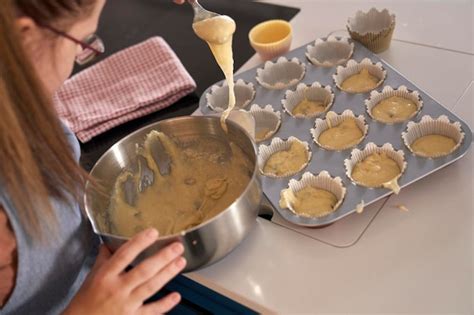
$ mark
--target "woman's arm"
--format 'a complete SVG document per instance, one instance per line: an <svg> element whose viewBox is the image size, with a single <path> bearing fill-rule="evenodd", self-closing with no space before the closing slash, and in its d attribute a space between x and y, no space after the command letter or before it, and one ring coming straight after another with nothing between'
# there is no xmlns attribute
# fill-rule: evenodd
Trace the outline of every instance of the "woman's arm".
<svg viewBox="0 0 474 315"><path fill-rule="evenodd" d="M0 204L0 308L5 305L14 288L17 270L17 245L15 236L5 212Z"/></svg>

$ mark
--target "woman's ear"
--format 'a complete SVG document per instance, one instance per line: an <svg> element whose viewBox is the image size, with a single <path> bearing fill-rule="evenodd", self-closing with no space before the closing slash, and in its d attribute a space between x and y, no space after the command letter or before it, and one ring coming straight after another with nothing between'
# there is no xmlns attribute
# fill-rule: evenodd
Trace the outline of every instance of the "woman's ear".
<svg viewBox="0 0 474 315"><path fill-rule="evenodd" d="M25 46L28 46L35 42L39 39L40 31L38 26L32 18L28 17L20 17L15 20L15 25L22 41Z"/></svg>

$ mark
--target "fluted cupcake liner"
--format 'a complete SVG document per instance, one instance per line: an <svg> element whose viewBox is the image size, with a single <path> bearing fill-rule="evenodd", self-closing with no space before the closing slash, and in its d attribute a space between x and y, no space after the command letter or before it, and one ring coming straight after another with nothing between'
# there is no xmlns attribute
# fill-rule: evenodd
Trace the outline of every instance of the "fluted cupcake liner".
<svg viewBox="0 0 474 315"><path fill-rule="evenodd" d="M297 215L307 217L323 217L337 210L343 201L346 193L346 189L343 185L342 181L340 177L333 178L327 171L322 171L317 176L309 172L305 172L300 180L291 179L288 184L288 188L281 191L280 196L280 207L288 209ZM294 194L308 186L328 191L336 196L337 202L332 209L333 210L315 216L311 216L307 214L296 212L293 206L294 201L296 198Z"/></svg>
<svg viewBox="0 0 474 315"><path fill-rule="evenodd" d="M290 60L284 57L280 57L276 62L269 61L265 62L264 67L257 69L257 75L256 79L259 84L268 89L283 89L295 85L302 80L305 74L305 65L296 58Z"/></svg>
<svg viewBox="0 0 474 315"><path fill-rule="evenodd" d="M259 151L258 160L261 173L266 176L276 178L282 178L286 177L291 176L303 170L309 163L311 159L312 154L308 143L292 136L285 140L278 137L273 138L269 145L259 145ZM286 173L281 175L277 175L272 173L265 173L264 169L267 162L270 157L277 152L289 150L293 142L297 142L303 145L306 149L307 153L307 157L305 163L303 163L299 169L295 171Z"/></svg>
<svg viewBox="0 0 474 315"><path fill-rule="evenodd" d="M346 170L346 174L350 180L356 184L367 188L364 184L360 183L353 178L352 175L353 170L356 164L362 161L366 158L372 154L377 153L386 153L388 157L394 160L398 165L400 169L400 174L393 179L389 182L385 183L378 187L368 187L370 188L379 188L381 187L388 188L394 191L394 193L399 194L400 188L397 181L402 175L406 169L407 164L404 157L404 152L401 150L396 151L390 143L386 143L382 146L378 146L370 141L363 150L356 149L352 150L351 154L349 159L345 159L344 163Z"/></svg>
<svg viewBox="0 0 474 315"><path fill-rule="evenodd" d="M372 91L369 98L365 100L365 104L367 112L372 119L388 124L398 123L406 121L416 116L421 110L423 106L423 102L420 95L418 91L410 91L406 86L402 85L395 89L390 86L385 86L381 92L376 91ZM409 118L397 120L392 122L388 122L378 119L374 116L372 111L374 107L380 103L380 102L393 96L397 96L403 98L413 101L417 107L417 111L413 113Z"/></svg>
<svg viewBox="0 0 474 315"><path fill-rule="evenodd" d="M222 112L227 109L229 102L229 89L227 83L223 81L222 85L212 85L210 92L206 93L207 106L212 110L216 112ZM240 79L235 82L234 91L236 99L235 109L244 109L251 103L254 98L256 93L254 85L250 81L248 83L241 79Z"/></svg>
<svg viewBox="0 0 474 315"><path fill-rule="evenodd" d="M313 118L321 115L325 112L333 105L334 99L334 93L329 85L323 87L319 82L315 82L309 86L303 83L298 84L296 90L287 90L285 94L285 98L281 101L285 112L291 116L297 118ZM317 113L310 115L293 114L293 109L304 99L312 101L317 101L321 102L325 105L325 109L323 112Z"/></svg>
<svg viewBox="0 0 474 315"><path fill-rule="evenodd" d="M408 149L416 155L428 158L436 158L448 155L456 151L461 145L465 135L461 128L461 124L458 122L450 122L448 116L442 115L435 119L428 115L424 115L418 123L412 122L408 122L406 131L402 133L402 139ZM429 135L440 135L448 137L454 140L456 144L450 151L445 154L438 154L431 156L426 155L420 152L416 152L411 148L412 143L421 137Z"/></svg>
<svg viewBox="0 0 474 315"><path fill-rule="evenodd" d="M333 79L337 87L343 91L345 91L342 86L343 82L351 76L360 73L363 68L367 69L369 73L379 79L377 85L373 88L369 90L360 92L351 92L347 91L345 92L352 93L365 93L375 89L383 83L386 77L386 71L380 62L374 64L369 58L364 58L360 63L352 59L347 62L346 66L337 66L336 72L333 76Z"/></svg>
<svg viewBox="0 0 474 315"><path fill-rule="evenodd" d="M336 150L337 151L345 150L353 147L363 141L366 136L368 132L368 126L363 115L356 116L351 110L345 110L342 114L338 114L332 111L328 112L325 119L318 118L315 123L315 127L310 130L314 141L316 144L325 149L334 151L335 149L322 144L319 142L319 138L322 133L330 128L335 127L342 123L345 119L354 119L358 128L360 129L363 135L360 139L357 144L348 146L340 149Z"/></svg>
<svg viewBox="0 0 474 315"><path fill-rule="evenodd" d="M349 42L348 38L338 38L334 36L330 36L325 39L316 39L315 44L307 46L306 56L311 63L318 66L327 67L331 67L342 64L349 60L353 53L354 49L354 44Z"/></svg>
<svg viewBox="0 0 474 315"><path fill-rule="evenodd" d="M384 51L389 48L395 27L395 15L390 13L386 8L380 11L372 7L368 12L357 11L356 15L348 20L346 27L352 39L359 41L365 46L375 53L378 53Z"/></svg>
<svg viewBox="0 0 474 315"><path fill-rule="evenodd" d="M281 124L281 114L279 111L275 111L271 105L267 105L263 108L256 104L253 104L250 109L249 112L254 118L256 126L255 127L255 135L256 142L264 141L272 137L278 130Z"/></svg>

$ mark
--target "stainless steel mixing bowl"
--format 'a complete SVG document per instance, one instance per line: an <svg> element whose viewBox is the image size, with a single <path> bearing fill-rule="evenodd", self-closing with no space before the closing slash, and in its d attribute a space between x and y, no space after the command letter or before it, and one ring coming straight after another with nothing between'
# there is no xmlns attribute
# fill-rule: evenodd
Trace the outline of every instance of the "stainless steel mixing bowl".
<svg viewBox="0 0 474 315"><path fill-rule="evenodd" d="M244 192L226 209L212 219L179 234L159 238L157 242L140 255L135 264L151 255L163 247L175 241L181 241L186 249L184 255L187 261L185 272L191 271L213 263L222 258L234 249L248 233L255 224L262 197L261 181L258 169L256 147L247 132L234 122L228 121L229 134L225 134L220 125L219 117L181 117L158 122L143 128L125 137L109 149L98 161L92 169L91 174L105 188L105 194L97 192L89 182L86 187L85 200L85 208L88 216L92 223L95 233L99 234L104 242L110 250L114 251L129 239L110 233L108 215L108 209L116 178L122 171L136 162L136 143L142 144L147 134L153 130L161 131L178 139L183 139L199 136L212 136L224 141L231 141L238 145L248 156L253 165L253 174Z"/></svg>

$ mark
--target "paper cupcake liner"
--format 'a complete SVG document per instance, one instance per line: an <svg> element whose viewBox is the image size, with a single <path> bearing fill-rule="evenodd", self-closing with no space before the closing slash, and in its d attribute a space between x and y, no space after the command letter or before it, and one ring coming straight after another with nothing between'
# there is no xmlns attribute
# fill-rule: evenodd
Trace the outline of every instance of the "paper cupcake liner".
<svg viewBox="0 0 474 315"><path fill-rule="evenodd" d="M380 62L374 64L369 58L365 58L359 63L352 59L348 61L345 67L341 66L338 66L336 72L333 76L333 79L336 85L340 90L345 91L342 86L342 83L348 78L353 75L360 73L361 70L365 68L369 71L370 74L378 78L380 80L377 84L372 90L375 89L383 83L386 77L386 71ZM370 91L368 90L364 92L354 93L354 94L366 93ZM352 93L354 92L346 92L348 93Z"/></svg>
<svg viewBox="0 0 474 315"><path fill-rule="evenodd" d="M275 111L271 105L267 105L263 108L257 105L258 104L253 104L248 112L253 116L256 124L255 129L255 138L256 142L261 142L266 140L272 137L278 130L281 124L281 112ZM262 138L257 137L261 132L268 130Z"/></svg>
<svg viewBox="0 0 474 315"><path fill-rule="evenodd" d="M261 23L255 26L250 30L249 35L249 40L251 45L258 54L265 60L269 60L282 55L286 54L290 49L293 35L291 26L288 21L280 20L270 20ZM275 41L262 43L255 41L255 35L260 32L264 33L267 31L271 31L275 29L275 25L277 29L283 27L288 29L288 33L286 37L280 39Z"/></svg>
<svg viewBox="0 0 474 315"><path fill-rule="evenodd" d="M316 176L309 172L305 172L300 180L291 179L289 182L288 188L281 191L280 196L280 207L288 209L298 216L311 217L323 217L337 210L343 201L346 193L346 189L343 185L341 178L337 177L333 178L327 171L322 171ZM335 195L338 200L332 210L317 216L310 216L298 213L294 210L292 201L295 197L295 193L309 186L328 191Z"/></svg>
<svg viewBox="0 0 474 315"><path fill-rule="evenodd" d="M396 182L402 175L406 169L407 164L404 157L404 152L401 150L396 151L390 143L386 143L380 147L370 141L363 150L356 149L352 150L351 154L349 159L345 159L344 163L346 170L346 174L351 181L360 186L367 187L364 185L356 181L352 176L352 171L356 164L360 162L366 158L370 155L376 153L386 153L388 157L394 160L398 165L400 169L400 174L391 181L380 186L376 187L369 187L367 188L378 188L382 187L389 188L389 184L393 184L391 188L397 195L400 189L400 188Z"/></svg>
<svg viewBox="0 0 474 315"><path fill-rule="evenodd" d="M285 112L291 116L297 118L311 118L319 116L323 114L332 106L334 99L334 93L329 85L323 87L319 82L315 82L309 86L305 84L300 83L294 91L290 90L286 91L285 98L281 101ZM299 114L295 115L292 112L295 107L302 101L306 98L305 97L309 100L314 101L320 101L327 104L324 112L314 114L310 115L303 115Z"/></svg>
<svg viewBox="0 0 474 315"><path fill-rule="evenodd" d="M258 158L260 171L263 175L274 178L282 178L294 175L303 170L309 163L311 159L312 153L307 142L302 141L292 136L285 140L277 137L272 139L271 143L267 146L268 145L260 145L259 150L259 154ZM281 151L288 150L293 142L298 142L302 144L306 147L307 153L307 161L296 171L280 175L276 175L271 173L265 173L264 170L265 165L269 158L275 153Z"/></svg>
<svg viewBox="0 0 474 315"><path fill-rule="evenodd" d="M206 93L207 106L212 110L216 112L222 112L228 107L229 101L229 89L227 83L223 81L222 85L212 85L210 92ZM235 82L234 91L236 99L235 109L244 109L251 103L255 96L255 88L252 83L248 83L241 79L240 79Z"/></svg>
<svg viewBox="0 0 474 315"><path fill-rule="evenodd" d="M342 64L348 60L352 56L354 49L354 44L349 42L348 38L337 38L334 36L330 36L325 39L317 39L313 45L308 45L307 47L306 56L310 62L317 66L328 67L332 67L337 65Z"/></svg>
<svg viewBox="0 0 474 315"><path fill-rule="evenodd" d="M389 48L394 29L395 29L395 14L390 14L387 9L380 11L374 8L372 8L367 12L358 11L354 17L348 19L346 27L352 39L360 42L369 49L375 53L378 53L384 51Z"/></svg>
<svg viewBox="0 0 474 315"><path fill-rule="evenodd" d="M427 158L436 158L448 155L456 151L461 145L465 135L461 128L461 124L458 122L450 122L448 116L442 115L435 119L427 115L421 118L420 122L417 123L413 122L408 122L406 131L402 133L402 138L407 148L415 155ZM455 147L449 152L445 154L441 154L430 156L414 152L411 147L411 144L417 139L424 136L433 134L446 136L453 139L456 143Z"/></svg>
<svg viewBox="0 0 474 315"><path fill-rule="evenodd" d="M276 62L267 61L262 68L257 69L257 74L256 81L264 87L268 89L283 89L295 85L302 80L305 74L305 65L300 62L296 57L290 60L284 57L280 57Z"/></svg>
<svg viewBox="0 0 474 315"><path fill-rule="evenodd" d="M381 92L376 91L372 91L369 98L364 101L366 106L367 112L371 118L377 121L387 124L391 124L400 123L411 119L417 115L421 110L423 106L423 102L420 95L418 91L410 91L407 87L402 85L395 89L390 86L385 86ZM372 111L374 107L382 101L393 96L397 96L413 101L417 107L417 111L407 118L402 120L398 120L393 122L387 122L380 120L373 116Z"/></svg>
<svg viewBox="0 0 474 315"><path fill-rule="evenodd" d="M315 123L315 127L310 130L312 136L315 143L321 147L327 150L336 151L340 151L348 149L357 145L365 138L368 132L368 126L363 115L356 116L351 110L345 110L342 114L338 114L332 111L328 112L325 119L318 118ZM362 131L363 135L357 144L345 147L341 149L336 150L332 148L328 147L324 145L319 142L319 138L322 133L330 128L328 124L328 119L331 127L335 127L342 123L345 120L350 118L354 119L359 129Z"/></svg>

